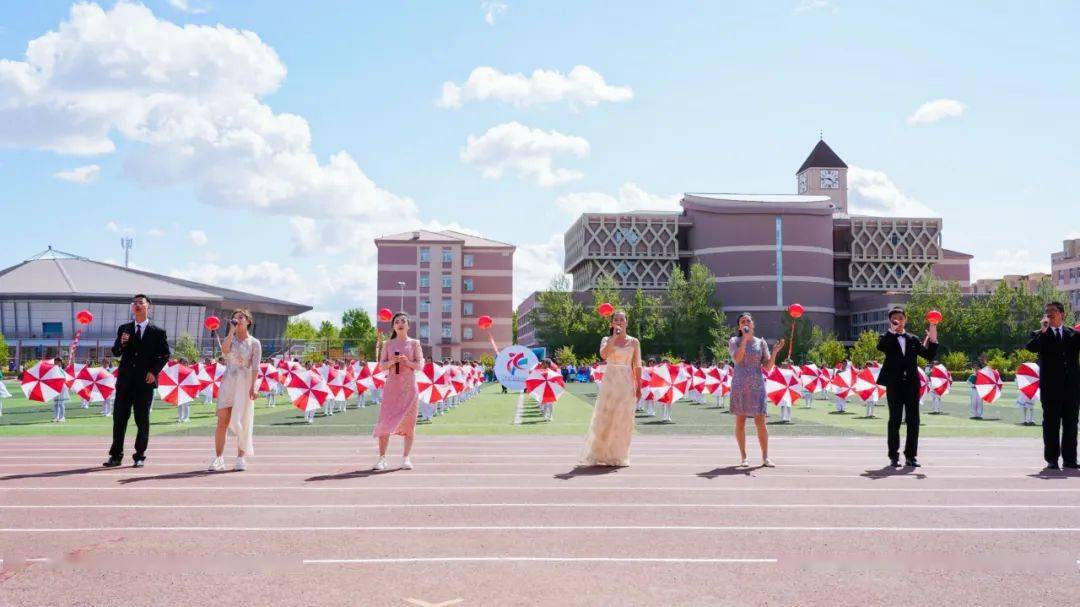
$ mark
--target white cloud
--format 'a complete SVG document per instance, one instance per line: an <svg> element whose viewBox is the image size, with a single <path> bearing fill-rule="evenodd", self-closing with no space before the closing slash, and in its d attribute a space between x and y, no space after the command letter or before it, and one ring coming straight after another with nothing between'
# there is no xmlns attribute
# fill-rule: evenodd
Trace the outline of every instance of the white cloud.
<svg viewBox="0 0 1080 607"><path fill-rule="evenodd" d="M908 124L927 124L936 122L947 117L960 117L964 115L968 107L961 102L951 99L938 99L921 104L907 119Z"/></svg>
<svg viewBox="0 0 1080 607"><path fill-rule="evenodd" d="M848 171L849 213L876 216L935 217L939 215L921 202L902 193L899 188L884 172L851 166Z"/></svg>
<svg viewBox="0 0 1080 607"><path fill-rule="evenodd" d="M1008 249L1002 248L995 250L991 256L976 255L972 261L972 274L973 280L987 278L999 278L1008 274L1028 274L1034 272L1050 272L1049 256L1040 256L1040 260L1033 258L1030 251L1026 249Z"/></svg>
<svg viewBox="0 0 1080 607"><path fill-rule="evenodd" d="M166 232L159 228L151 228L146 231L147 235L155 238L159 238L165 236Z"/></svg>
<svg viewBox="0 0 1080 607"><path fill-rule="evenodd" d="M326 266L320 265L302 271L271 261L262 261L257 263L245 264L222 265L213 262L201 263L191 263L184 267L170 270L167 274L176 277L221 287L230 288L299 303L311 305L323 294L323 286L331 284Z"/></svg>
<svg viewBox="0 0 1080 607"><path fill-rule="evenodd" d="M555 202L556 207L561 211L575 217L582 213L611 213L641 210L677 211L681 209L679 203L681 195L676 194L665 196L648 193L635 183L625 182L620 186L617 197L605 193L597 192L572 193L558 197Z"/></svg>
<svg viewBox="0 0 1080 607"><path fill-rule="evenodd" d="M838 9L833 3L827 0L801 0L795 7L794 12L799 13L814 11L826 11L835 14Z"/></svg>
<svg viewBox="0 0 1080 607"><path fill-rule="evenodd" d="M112 220L106 222L105 228L109 233L120 234L127 236L133 235L136 231L132 228L123 226Z"/></svg>
<svg viewBox="0 0 1080 607"><path fill-rule="evenodd" d="M460 157L463 162L479 168L486 179L500 179L506 169L514 170L522 180L530 180L538 185L546 187L557 185L582 178L584 174L579 171L553 167L553 155L567 154L582 158L589 154L589 143L583 138L551 131L530 128L515 121L495 126L480 136L469 136L465 147L461 150Z"/></svg>
<svg viewBox="0 0 1080 607"><path fill-rule="evenodd" d="M556 70L537 69L528 77L521 73L505 74L492 67L483 66L473 69L465 83L461 85L448 81L443 84L442 95L435 105L446 108L460 108L464 102L492 100L510 104L516 107L526 107L539 104L566 102L575 108L579 106L592 107L604 102L625 102L633 98L633 90L627 86L613 86L606 83L603 76L587 66L577 65L566 75Z"/></svg>
<svg viewBox="0 0 1080 607"><path fill-rule="evenodd" d="M562 234L554 234L544 243L518 245L514 257L514 306L519 305L527 296L536 291L545 290L550 286L552 279L564 275L563 263L564 259L564 243Z"/></svg>
<svg viewBox="0 0 1080 607"><path fill-rule="evenodd" d="M208 238L205 232L201 230L190 230L187 235L187 239L196 246L205 246L208 242Z"/></svg>
<svg viewBox="0 0 1080 607"><path fill-rule="evenodd" d="M58 179L75 183L91 183L98 179L100 172L100 166L95 164L80 166L67 171L62 171L54 173L54 177Z"/></svg>
<svg viewBox="0 0 1080 607"><path fill-rule="evenodd" d="M493 27L498 17L502 16L508 9L508 5L502 2L488 0L488 1L481 2L481 9L483 13L485 22Z"/></svg>
<svg viewBox="0 0 1080 607"><path fill-rule="evenodd" d="M323 165L311 150L311 134L306 120L298 115L276 113L260 99L279 88L287 72L276 52L254 33L222 26L177 25L157 18L146 6L120 1L108 10L91 3L74 4L67 19L57 29L28 42L25 61L0 61L0 146L43 149L65 154L103 154L117 150L112 136L134 143L123 167L126 175L147 186L191 185L202 202L223 207L238 207L289 215L370 218L381 214L386 207L413 210L416 203L378 187L345 151L336 153Z"/></svg>
<svg viewBox="0 0 1080 607"><path fill-rule="evenodd" d="M171 6L180 11L191 14L202 14L208 11L204 8L192 7L187 0L168 0L168 2Z"/></svg>

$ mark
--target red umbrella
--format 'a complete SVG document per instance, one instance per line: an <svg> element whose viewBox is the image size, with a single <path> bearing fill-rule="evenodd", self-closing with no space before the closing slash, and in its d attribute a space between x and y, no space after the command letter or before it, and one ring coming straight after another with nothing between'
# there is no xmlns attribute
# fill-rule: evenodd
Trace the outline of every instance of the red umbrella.
<svg viewBox="0 0 1080 607"><path fill-rule="evenodd" d="M650 375L650 385L656 402L671 404L682 398L686 392L689 378L684 369L679 365L668 363L661 363L654 366Z"/></svg>
<svg viewBox="0 0 1080 607"><path fill-rule="evenodd" d="M111 373L100 367L85 367L75 381L74 387L80 398L89 402L103 402L112 396L115 391L116 377Z"/></svg>
<svg viewBox="0 0 1080 607"><path fill-rule="evenodd" d="M986 403L991 404L997 400L1000 396L1003 383L1000 374L993 367L985 366L976 373L975 388L980 398Z"/></svg>
<svg viewBox="0 0 1080 607"><path fill-rule="evenodd" d="M67 377L63 369L51 362L42 360L35 364L24 372L21 381L21 386L25 395L29 400L46 403L52 401L61 393L65 386Z"/></svg>
<svg viewBox="0 0 1080 607"><path fill-rule="evenodd" d="M193 401L202 388L195 370L185 365L179 364L168 364L158 375L158 391L163 401L176 406Z"/></svg>
<svg viewBox="0 0 1080 607"><path fill-rule="evenodd" d="M329 396L329 389L318 373L302 368L290 371L286 388L291 400L295 407L302 411L306 412L319 409Z"/></svg>
<svg viewBox="0 0 1080 607"><path fill-rule="evenodd" d="M943 396L949 393L951 386L953 382L951 374L944 365L940 364L932 366L929 379L931 389L939 396Z"/></svg>
<svg viewBox="0 0 1080 607"><path fill-rule="evenodd" d="M1017 368L1015 379L1018 388L1029 400L1037 400L1040 396L1040 384L1039 367L1037 363L1031 362L1024 362Z"/></svg>
<svg viewBox="0 0 1080 607"><path fill-rule="evenodd" d="M277 371L271 363L259 363L256 390L258 392L271 392L277 388L278 384L278 376Z"/></svg>
<svg viewBox="0 0 1080 607"><path fill-rule="evenodd" d="M765 385L766 397L775 405L792 405L800 399L801 395L799 379L791 369L773 366L771 370L765 374Z"/></svg>
<svg viewBox="0 0 1080 607"><path fill-rule="evenodd" d="M418 393L420 400L429 404L436 404L442 401L445 396L444 382L445 370L443 366L430 362L425 362L424 366L415 374Z"/></svg>
<svg viewBox="0 0 1080 607"><path fill-rule="evenodd" d="M532 396L541 404L555 403L565 390L565 385L560 373L548 368L536 367L530 372L525 381L524 391Z"/></svg>

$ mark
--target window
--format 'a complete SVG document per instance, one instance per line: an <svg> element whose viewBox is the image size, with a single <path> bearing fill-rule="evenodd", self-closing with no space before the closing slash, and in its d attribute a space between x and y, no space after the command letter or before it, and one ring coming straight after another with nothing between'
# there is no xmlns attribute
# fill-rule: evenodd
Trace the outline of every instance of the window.
<svg viewBox="0 0 1080 607"><path fill-rule="evenodd" d="M419 278L419 287L425 289L430 287L430 278L428 274L422 273Z"/></svg>
<svg viewBox="0 0 1080 607"><path fill-rule="evenodd" d="M464 281L464 289L466 292L470 292L474 291L474 284L473 279L467 277Z"/></svg>
<svg viewBox="0 0 1080 607"><path fill-rule="evenodd" d="M473 339L473 327L464 327L463 330L463 340L469 340Z"/></svg>
<svg viewBox="0 0 1080 607"><path fill-rule="evenodd" d="M452 263L452 249L445 247L442 250L442 262L445 264Z"/></svg>
<svg viewBox="0 0 1080 607"><path fill-rule="evenodd" d="M419 250L419 262L424 263L430 262L430 247L421 247Z"/></svg>
<svg viewBox="0 0 1080 607"><path fill-rule="evenodd" d="M450 324L442 324L442 338L448 339L452 337L452 329Z"/></svg>
<svg viewBox="0 0 1080 607"><path fill-rule="evenodd" d="M463 316L472 316L474 312L474 306L473 302L463 302Z"/></svg>
<svg viewBox="0 0 1080 607"><path fill-rule="evenodd" d="M450 314L452 311L452 300L448 299L442 299L442 310L443 314Z"/></svg>
<svg viewBox="0 0 1080 607"><path fill-rule="evenodd" d="M470 254L463 255L463 266L466 268L472 268L474 265L474 255Z"/></svg>
<svg viewBox="0 0 1080 607"><path fill-rule="evenodd" d="M429 328L427 324L422 323L419 327L419 337L423 339L429 339Z"/></svg>
<svg viewBox="0 0 1080 607"><path fill-rule="evenodd" d="M447 289L452 288L452 278L450 274L442 274L442 288Z"/></svg>
<svg viewBox="0 0 1080 607"><path fill-rule="evenodd" d="M420 301L420 313L428 313L430 310L430 303L431 303L429 299L424 299Z"/></svg>
<svg viewBox="0 0 1080 607"><path fill-rule="evenodd" d="M61 338L63 335L63 322L42 322L42 338Z"/></svg>

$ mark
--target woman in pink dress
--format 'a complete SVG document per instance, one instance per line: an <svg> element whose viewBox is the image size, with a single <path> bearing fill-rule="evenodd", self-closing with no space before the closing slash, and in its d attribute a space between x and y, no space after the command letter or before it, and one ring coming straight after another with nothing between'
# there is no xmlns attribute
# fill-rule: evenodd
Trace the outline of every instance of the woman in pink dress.
<svg viewBox="0 0 1080 607"><path fill-rule="evenodd" d="M411 470L413 466L409 457L413 443L418 410L418 394L414 373L424 366L423 352L419 341L408 338L409 320L407 313L399 312L393 316L391 323L393 335L383 345L379 358L379 367L387 373L380 406L379 419L373 430L373 436L378 438L379 458L373 469L382 471L387 468L386 455L391 433L404 436L404 443L402 469Z"/></svg>

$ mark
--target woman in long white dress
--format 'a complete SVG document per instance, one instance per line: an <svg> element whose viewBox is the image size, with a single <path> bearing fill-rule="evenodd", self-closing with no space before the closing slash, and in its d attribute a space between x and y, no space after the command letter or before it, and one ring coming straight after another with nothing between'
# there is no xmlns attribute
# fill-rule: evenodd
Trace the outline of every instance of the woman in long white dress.
<svg viewBox="0 0 1080 607"><path fill-rule="evenodd" d="M611 335L601 340L600 355L606 363L606 371L598 392L581 462L585 466L612 466L621 467L629 465L629 450L634 427L636 406L641 397L641 359L640 344L637 339L626 335L627 318L624 311L616 311L611 318Z"/></svg>
<svg viewBox="0 0 1080 607"><path fill-rule="evenodd" d="M246 469L245 456L254 454L252 439L254 420L254 402L257 396L258 367L262 357L260 342L248 333L254 319L249 311L241 309L233 313L228 334L220 346L226 362L226 370L222 379L217 406L217 425L215 439L215 457L208 468L212 471L220 471L225 469L223 454L227 431L231 429L237 438L238 455L233 469L241 471Z"/></svg>

